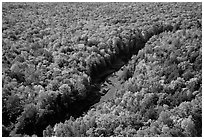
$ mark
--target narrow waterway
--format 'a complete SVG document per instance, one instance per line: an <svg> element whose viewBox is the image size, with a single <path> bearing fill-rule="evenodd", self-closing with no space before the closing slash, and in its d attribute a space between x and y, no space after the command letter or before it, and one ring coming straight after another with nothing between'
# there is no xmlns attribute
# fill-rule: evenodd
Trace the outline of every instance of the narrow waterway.
<svg viewBox="0 0 204 139"><path fill-rule="evenodd" d="M120 49L119 54L115 54L116 59L113 61L111 66L107 67L104 71L99 74L96 74L92 76L92 80L93 88L90 89L90 96L87 97L86 104L84 108L81 112L77 117L82 115L88 111L91 108L95 107L105 101L114 97L114 94L121 84L121 83L118 79L118 75L114 74L120 71L122 71L121 67L128 63L132 56L137 54L140 50L144 48L146 43L153 35L157 35L165 31L175 31L179 29L180 28L177 24L173 26L168 24L169 25L153 26L146 34L142 34L141 38L137 38L133 47L132 46L128 46L128 47L132 47L131 51L127 54L123 52L124 51Z"/></svg>
<svg viewBox="0 0 204 139"><path fill-rule="evenodd" d="M113 59L108 59L112 62L108 66L104 67L104 69L91 75L91 83L88 87L86 91L87 91L87 95L85 99L81 99L79 98L75 101L71 103L70 102L70 107L65 110L61 107L62 111L57 111L55 115L56 115L61 118L56 118L56 120L49 124L53 127L56 123L63 122L71 117L70 116L77 118L81 116L86 113L89 109L95 107L105 101L114 97L114 93L116 92L118 88L121 84L119 80L117 75L114 75L125 65L126 65L133 55L137 55L138 52L145 47L146 42L154 35L157 35L165 31L172 31L174 27L170 25L161 25L163 26L152 27L146 34L142 34L141 33L139 37L130 37L128 41L133 42L127 45L123 43L123 46L115 46L118 47L119 51L118 53L113 53L112 56ZM37 136L42 136L42 131L48 126L47 123L42 125L39 123L40 124L38 129L36 132ZM97 69L100 69L101 65L97 65ZM124 45L126 45L125 47L124 49ZM128 48L128 52L126 51ZM56 103L60 103L60 100L59 102Z"/></svg>

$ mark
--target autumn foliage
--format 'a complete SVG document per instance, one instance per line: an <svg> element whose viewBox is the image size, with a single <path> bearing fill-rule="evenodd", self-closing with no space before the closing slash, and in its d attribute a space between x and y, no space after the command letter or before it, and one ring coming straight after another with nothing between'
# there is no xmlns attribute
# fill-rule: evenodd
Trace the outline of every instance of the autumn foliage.
<svg viewBox="0 0 204 139"><path fill-rule="evenodd" d="M197 137L202 135L202 16L202 3L119 3L2 3L2 10L2 130L3 136L57 136L64 137L75 136L80 137L84 136L105 137L115 136L120 137L133 137L154 136L159 137L168 136Z"/></svg>

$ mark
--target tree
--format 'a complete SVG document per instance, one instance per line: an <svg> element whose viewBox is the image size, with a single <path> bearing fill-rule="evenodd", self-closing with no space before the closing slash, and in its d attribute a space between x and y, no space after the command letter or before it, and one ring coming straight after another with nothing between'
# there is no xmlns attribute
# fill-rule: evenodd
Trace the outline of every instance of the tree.
<svg viewBox="0 0 204 139"><path fill-rule="evenodd" d="M181 123L181 129L182 127L185 131L185 134L188 136L196 136L195 124L194 123L191 118L192 117L187 117L189 118L185 118Z"/></svg>

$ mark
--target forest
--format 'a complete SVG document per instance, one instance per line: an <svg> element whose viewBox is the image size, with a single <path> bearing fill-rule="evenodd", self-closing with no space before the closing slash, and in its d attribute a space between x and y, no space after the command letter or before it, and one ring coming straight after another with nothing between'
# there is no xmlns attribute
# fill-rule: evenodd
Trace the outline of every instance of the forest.
<svg viewBox="0 0 204 139"><path fill-rule="evenodd" d="M51 2L2 2L2 91L1 95L2 103L2 137L8 137L202 137L202 2L196 2L150 2Z"/></svg>

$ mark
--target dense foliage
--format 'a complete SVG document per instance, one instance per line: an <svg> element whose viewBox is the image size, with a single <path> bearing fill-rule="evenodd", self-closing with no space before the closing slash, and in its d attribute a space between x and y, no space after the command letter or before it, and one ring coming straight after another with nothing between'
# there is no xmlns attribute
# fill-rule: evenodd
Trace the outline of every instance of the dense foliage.
<svg viewBox="0 0 204 139"><path fill-rule="evenodd" d="M138 56L133 57L129 64L132 73L132 77L125 81L115 94L112 99L105 102L92 109L82 117L78 118L75 120L71 119L55 125L53 129L49 127L44 131L44 136L125 136L201 136L202 127L201 122L202 118L201 114L202 108L202 90L201 81L202 83L201 66L201 38L202 34L201 30L195 29L192 29L184 31L179 30L174 33L168 32L163 33L158 36L152 37L147 43L144 49L139 52Z"/></svg>
<svg viewBox="0 0 204 139"><path fill-rule="evenodd" d="M127 136L202 136L202 34L201 3L3 3L2 8L2 105L2 122L3 136ZM117 71L111 78L115 83L105 88L103 83L107 76ZM101 98L101 90L110 89L98 104L94 104ZM96 105L88 110L92 104ZM87 109L88 111L82 115Z"/></svg>

